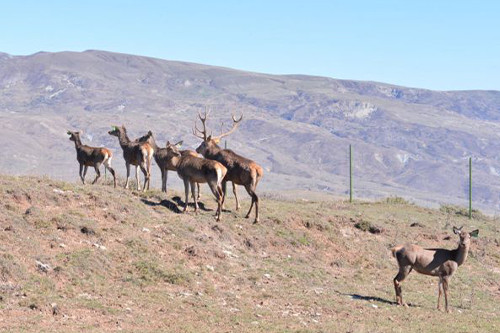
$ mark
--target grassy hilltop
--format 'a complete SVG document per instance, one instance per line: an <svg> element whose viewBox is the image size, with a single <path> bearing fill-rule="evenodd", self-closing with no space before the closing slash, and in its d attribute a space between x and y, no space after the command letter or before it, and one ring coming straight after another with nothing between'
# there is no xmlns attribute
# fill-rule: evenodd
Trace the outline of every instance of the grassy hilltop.
<svg viewBox="0 0 500 333"><path fill-rule="evenodd" d="M314 201L307 200L283 201L268 195L262 197L262 222L256 225L243 217L251 201L240 189L243 202L242 212L225 212L219 224L212 218L216 204L207 191L203 195L204 210L198 213L179 214L177 193L152 191L145 194L104 185L91 186L39 178L0 176L0 331L19 332L37 331L50 332L110 331L171 332L409 332L487 332L500 331L500 220L477 213L471 222L455 206L434 210L416 206L397 198L374 202ZM395 306L392 280L397 272L397 265L389 250L394 244L412 241L427 247L455 248L457 239L450 229L454 225L480 229L480 237L473 240L468 260L451 280L450 288L452 315L436 311L438 279L411 273L403 287L403 297L413 306L405 308ZM234 210L234 201L229 197L227 208Z"/></svg>

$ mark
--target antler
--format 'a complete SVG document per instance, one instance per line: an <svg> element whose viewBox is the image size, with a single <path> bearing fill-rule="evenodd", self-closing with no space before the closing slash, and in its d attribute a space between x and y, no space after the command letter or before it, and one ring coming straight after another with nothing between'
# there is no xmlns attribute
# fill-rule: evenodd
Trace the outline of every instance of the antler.
<svg viewBox="0 0 500 333"><path fill-rule="evenodd" d="M229 135L235 131L238 127L240 123L243 118L243 114L241 114L240 118L237 120L233 114L232 116L233 124L232 128L228 132L220 134L219 136L213 138L215 139L219 139L219 140L224 137Z"/></svg>
<svg viewBox="0 0 500 333"><path fill-rule="evenodd" d="M199 119L201 120L203 126L203 130L199 130L197 127L196 122L195 120L195 125L193 129L193 134L197 137L203 139L205 142L207 138L206 123L206 122L209 112L208 110L208 113L206 108L205 107L204 117L202 116L200 112L198 112ZM201 137L198 133L201 133L202 135Z"/></svg>

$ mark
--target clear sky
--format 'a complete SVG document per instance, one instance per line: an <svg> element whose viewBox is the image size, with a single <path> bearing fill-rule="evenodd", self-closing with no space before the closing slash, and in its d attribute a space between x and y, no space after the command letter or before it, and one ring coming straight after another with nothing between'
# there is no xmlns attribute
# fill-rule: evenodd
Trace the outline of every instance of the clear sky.
<svg viewBox="0 0 500 333"><path fill-rule="evenodd" d="M438 90L487 89L500 90L500 1L425 0L405 1L376 0L286 1L244 1L188 0L166 1L47 0L27 1L1 1L0 20L0 51L14 55L26 55L41 51L79 51L95 49L149 56L165 59L186 61L275 74L305 74L326 76L335 78L377 81Z"/></svg>

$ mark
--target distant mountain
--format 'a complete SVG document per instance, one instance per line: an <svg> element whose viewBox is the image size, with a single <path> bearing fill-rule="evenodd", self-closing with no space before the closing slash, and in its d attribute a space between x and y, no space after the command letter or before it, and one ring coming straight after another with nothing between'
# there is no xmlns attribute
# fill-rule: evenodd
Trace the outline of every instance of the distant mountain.
<svg viewBox="0 0 500 333"><path fill-rule="evenodd" d="M85 144L110 146L115 152L114 164L123 178L124 172L121 150L116 139L106 134L112 124L126 124L132 137L138 137L150 129L156 134L158 142L181 139L190 147L196 147L200 141L190 133L197 114L207 106L213 110L208 124L215 133L231 125L230 113L244 113L244 120L239 130L228 138L229 147L261 164L267 170L259 188L263 191L280 191L287 195L307 191L345 195L348 189L348 145L353 144L355 197L403 196L419 203L465 203L468 191L468 157L473 156L473 194L475 206L493 212L500 208L500 91L434 91L401 87L382 83L354 81L299 75L269 75L183 62L178 62L101 51L38 53L28 56L11 56L0 52L0 138L4 144L0 161L0 172L12 174L45 174L65 180L77 180L78 167L73 146L65 134L67 129L83 129ZM155 166L153 178L158 182L159 174Z"/></svg>

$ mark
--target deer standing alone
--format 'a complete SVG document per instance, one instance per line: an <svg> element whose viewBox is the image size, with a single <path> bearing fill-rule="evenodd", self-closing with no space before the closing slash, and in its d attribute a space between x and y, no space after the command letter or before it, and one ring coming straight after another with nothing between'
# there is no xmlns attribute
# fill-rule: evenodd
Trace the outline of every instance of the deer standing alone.
<svg viewBox="0 0 500 333"><path fill-rule="evenodd" d="M151 161L153 157L154 151L150 144L146 142L131 141L127 135L126 128L123 126L119 127L113 126L111 131L107 133L118 138L118 139L123 151L123 156L126 164L127 176L125 186L126 190L128 188L130 173L130 165L134 165L136 168L136 172L137 190L140 191L139 174L139 166L145 177L143 191L148 190L150 185L151 165Z"/></svg>
<svg viewBox="0 0 500 333"><path fill-rule="evenodd" d="M114 182L114 186L116 189L116 178L114 169L111 167L112 153L109 149L102 147L92 147L82 144L80 137L80 131L73 132L68 130L67 133L70 137L69 140L75 142L75 146L77 154L77 160L80 164L79 175L84 185L88 166L93 166L96 173L96 177L92 184L96 183L100 177L100 171L99 169L101 164L104 164L105 168L110 171L113 176Z"/></svg>
<svg viewBox="0 0 500 333"><path fill-rule="evenodd" d="M393 255L397 260L399 267L399 271L394 280L394 284L396 295L396 300L398 304L407 306L402 299L402 294L401 283L413 269L422 274L439 277L438 292L438 300L437 309L440 310L440 299L444 290L446 312L450 312L448 305L448 288L449 280L459 266L463 264L467 258L470 246L470 237L478 237L479 229L468 233L460 228L453 227L453 232L459 236L459 242L458 246L455 250L439 249L425 249L417 245L411 244L395 246L391 250Z"/></svg>
<svg viewBox="0 0 500 333"><path fill-rule="evenodd" d="M259 199L256 193L256 188L259 181L263 175L263 169L258 164L251 160L241 156L228 149L221 149L218 144L222 138L231 134L236 130L243 117L237 120L232 115L233 125L231 130L218 136L207 135L206 122L208 115L206 111L203 118L202 114L198 114L203 126L203 130L200 130L195 126L192 134L204 140L195 152L202 154L205 158L218 161L223 164L228 170L226 176L223 181L223 186L225 189L225 183L230 180L233 184L243 185L252 199L251 206L245 218L248 218L255 203L255 218L254 223L259 222ZM236 187L233 185L233 190L236 197ZM239 206L237 200L237 207Z"/></svg>
<svg viewBox="0 0 500 333"><path fill-rule="evenodd" d="M148 131L148 133L135 141L140 142L148 142L152 147L154 151L154 158L161 172L162 186L162 192L167 192L167 185L168 171L176 171L176 168L172 164L172 159L168 156L167 148L162 148L157 146L154 136L152 131ZM180 154L183 156L189 155L194 156L198 156L198 154L191 150L179 150ZM198 194L197 199L200 200L200 186L197 182L197 192ZM183 143L180 141L174 144L177 148ZM171 143L167 142L167 146Z"/></svg>
<svg viewBox="0 0 500 333"><path fill-rule="evenodd" d="M183 155L181 153L175 145L167 142L167 155L172 165L176 169L179 176L184 181L185 195L185 201L184 212L188 211L187 210L189 194L189 186L191 186L192 195L195 205L195 213L198 209L198 203L196 193L195 195L196 189L195 183L208 183L209 187L216 198L218 206L215 220L220 221L223 197L222 182L228 170L219 162L187 154Z"/></svg>

